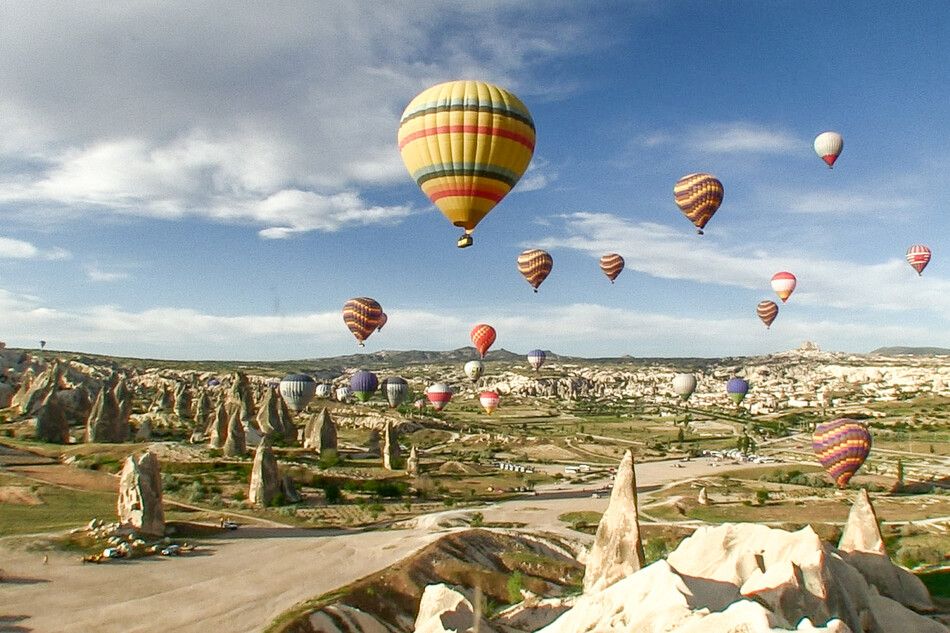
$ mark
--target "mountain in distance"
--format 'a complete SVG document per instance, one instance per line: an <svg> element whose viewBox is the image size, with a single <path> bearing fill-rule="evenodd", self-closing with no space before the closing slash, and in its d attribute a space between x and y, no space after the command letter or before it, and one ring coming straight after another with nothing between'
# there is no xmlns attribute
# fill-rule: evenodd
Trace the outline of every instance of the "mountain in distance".
<svg viewBox="0 0 950 633"><path fill-rule="evenodd" d="M875 349L868 354L873 355L896 356L939 356L950 355L950 349L935 347L921 347L899 346L888 346Z"/></svg>

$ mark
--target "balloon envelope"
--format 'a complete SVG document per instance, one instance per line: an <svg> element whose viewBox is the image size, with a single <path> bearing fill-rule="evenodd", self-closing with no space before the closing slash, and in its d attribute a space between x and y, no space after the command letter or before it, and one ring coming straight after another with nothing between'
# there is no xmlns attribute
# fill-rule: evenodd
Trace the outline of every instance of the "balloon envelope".
<svg viewBox="0 0 950 633"><path fill-rule="evenodd" d="M788 272L779 272L774 275L771 280L771 284L772 288L781 299L785 303L794 290L797 284L796 276Z"/></svg>
<svg viewBox="0 0 950 633"><path fill-rule="evenodd" d="M736 377L729 380L726 386L726 390L731 399L738 405L743 400L747 393L749 388L748 382L741 378Z"/></svg>
<svg viewBox="0 0 950 633"><path fill-rule="evenodd" d="M360 297L349 300L344 304L342 313L345 324L357 339L361 347L364 342L380 325L383 313L380 304L372 298Z"/></svg>
<svg viewBox="0 0 950 633"><path fill-rule="evenodd" d="M480 378L484 371L484 364L479 360L473 360L466 363L464 367L464 372L469 379L474 382Z"/></svg>
<svg viewBox="0 0 950 633"><path fill-rule="evenodd" d="M452 389L444 383L435 383L426 390L426 397L436 411L441 411L450 400L453 394Z"/></svg>
<svg viewBox="0 0 950 633"><path fill-rule="evenodd" d="M532 369L537 370L544 364L546 357L544 350L536 349L527 353L527 360Z"/></svg>
<svg viewBox="0 0 950 633"><path fill-rule="evenodd" d="M931 258L931 251L926 245L914 245L909 248L906 253L906 258L908 262L917 272L919 277Z"/></svg>
<svg viewBox="0 0 950 633"><path fill-rule="evenodd" d="M466 235L502 200L524 174L532 157L536 140L534 123L526 106L513 94L497 86L483 82L462 80L438 84L417 95L407 106L401 118L397 136L400 153L410 175L430 199L454 225L465 229Z"/></svg>
<svg viewBox="0 0 950 633"><path fill-rule="evenodd" d="M724 191L722 184L717 178L709 174L695 173L682 177L674 186L673 192L675 202L683 213L697 228L699 233L703 233L702 229L717 211L723 199Z"/></svg>
<svg viewBox="0 0 950 633"><path fill-rule="evenodd" d="M604 255L600 259L600 267L604 274L609 278L612 284L623 270L625 263L623 257L618 254L612 253Z"/></svg>
<svg viewBox="0 0 950 633"><path fill-rule="evenodd" d="M351 377L350 386L357 399L361 402L366 402L375 392L378 386L378 377L372 372L365 370L360 370Z"/></svg>
<svg viewBox="0 0 950 633"><path fill-rule="evenodd" d="M496 408L500 399L499 395L493 391L485 391L480 394L479 400L482 406L490 416Z"/></svg>
<svg viewBox="0 0 950 633"><path fill-rule="evenodd" d="M525 251L520 254L517 260L518 269L524 277L533 288L536 293L540 285L548 276L553 266L553 258L545 251L538 249L531 249Z"/></svg>
<svg viewBox="0 0 950 633"><path fill-rule="evenodd" d="M694 391L697 385L697 380L695 376L689 373L681 373L674 376L672 383L673 390L685 401L688 400Z"/></svg>
<svg viewBox="0 0 950 633"><path fill-rule="evenodd" d="M282 378L279 384L279 393L290 409L296 412L302 411L314 398L316 391L316 384L312 377L302 374L290 374Z"/></svg>
<svg viewBox="0 0 950 633"><path fill-rule="evenodd" d="M485 324L479 324L474 327L470 334L471 340L481 356L484 357L488 350L494 342L496 338L496 334L495 330L492 326Z"/></svg>
<svg viewBox="0 0 950 633"><path fill-rule="evenodd" d="M381 331L383 327L388 321L388 317L386 313L382 312L380 316L379 322L376 328L376 331Z"/></svg>
<svg viewBox="0 0 950 633"><path fill-rule="evenodd" d="M767 327L768 329L778 314L778 306L774 301L768 300L760 302L757 306L757 312L758 316Z"/></svg>
<svg viewBox="0 0 950 633"><path fill-rule="evenodd" d="M351 397L353 392L349 386L341 386L336 389L335 393L336 397L339 402L345 402L349 401Z"/></svg>
<svg viewBox="0 0 950 633"><path fill-rule="evenodd" d="M401 377L390 377L383 380L380 386L381 391L387 400L391 408L396 408L405 400L409 392L409 386L406 380Z"/></svg>
<svg viewBox="0 0 950 633"><path fill-rule="evenodd" d="M814 142L814 150L831 169L843 149L843 139L839 133L831 131L827 131L818 135Z"/></svg>
<svg viewBox="0 0 950 633"><path fill-rule="evenodd" d="M812 437L812 445L816 456L837 486L845 487L850 479L865 461L871 448L871 436L866 426L859 422L845 418L821 423L817 426Z"/></svg>
<svg viewBox="0 0 950 633"><path fill-rule="evenodd" d="M322 383L317 385L315 395L318 398L330 398L332 394L332 386L326 383Z"/></svg>

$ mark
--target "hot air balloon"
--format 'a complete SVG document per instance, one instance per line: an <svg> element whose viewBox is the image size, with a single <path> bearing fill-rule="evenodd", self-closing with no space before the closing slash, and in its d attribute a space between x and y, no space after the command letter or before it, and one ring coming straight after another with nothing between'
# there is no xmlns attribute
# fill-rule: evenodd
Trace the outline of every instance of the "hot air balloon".
<svg viewBox="0 0 950 633"><path fill-rule="evenodd" d="M757 314L764 324L769 328L771 324L775 319L778 313L778 306L774 301L768 300L759 302L757 306Z"/></svg>
<svg viewBox="0 0 950 633"><path fill-rule="evenodd" d="M492 326L485 324L479 324L474 327L470 333L470 337L481 357L484 357L488 350L494 342L496 338L496 332Z"/></svg>
<svg viewBox="0 0 950 633"><path fill-rule="evenodd" d="M536 140L534 123L526 106L513 94L499 87L479 81L453 81L434 86L417 95L408 105L403 113L397 135L398 145L407 170L423 191L453 224L466 230L456 244L462 248L472 245L471 231L514 186L525 172L532 157Z"/></svg>
<svg viewBox="0 0 950 633"><path fill-rule="evenodd" d="M816 456L837 486L844 488L850 479L866 460L871 447L871 436L866 426L859 422L845 418L824 422L816 427L812 437L812 445Z"/></svg>
<svg viewBox="0 0 950 633"><path fill-rule="evenodd" d="M383 312L379 303L373 299L366 297L360 297L349 300L344 304L342 312L344 321L349 329L357 339L360 347L364 346L364 341L379 327Z"/></svg>
<svg viewBox="0 0 950 633"><path fill-rule="evenodd" d="M384 325L388 322L388 318L387 314L384 312L380 315L379 323L376 328L376 331L381 331Z"/></svg>
<svg viewBox="0 0 950 633"><path fill-rule="evenodd" d="M296 412L302 411L311 402L315 395L316 391L316 384L312 377L302 374L290 374L282 378L279 384L279 393L290 409Z"/></svg>
<svg viewBox="0 0 950 633"><path fill-rule="evenodd" d="M485 391L480 394L479 400L482 406L487 413L491 415L498 405L500 398L496 392L492 391Z"/></svg>
<svg viewBox="0 0 950 633"><path fill-rule="evenodd" d="M544 364L546 357L544 350L536 349L527 353L527 360L532 369L536 371Z"/></svg>
<svg viewBox="0 0 950 633"><path fill-rule="evenodd" d="M749 386L748 382L741 378L736 377L729 380L726 386L726 390L731 399L738 405L742 402L748 392Z"/></svg>
<svg viewBox="0 0 950 633"><path fill-rule="evenodd" d="M409 386L406 380L400 377L390 377L385 379L381 382L380 389L387 400L391 408L396 408L405 400L409 392Z"/></svg>
<svg viewBox="0 0 950 633"><path fill-rule="evenodd" d="M452 389L447 385L443 383L435 383L426 390L426 397L436 411L441 411L450 400L453 394Z"/></svg>
<svg viewBox="0 0 950 633"><path fill-rule="evenodd" d="M724 195L724 190L721 182L710 174L696 173L685 176L678 181L673 188L674 200L684 214L698 229L698 233L702 236L704 227L720 206Z"/></svg>
<svg viewBox="0 0 950 633"><path fill-rule="evenodd" d="M531 249L525 251L520 254L517 260L518 269L524 277L533 288L535 293L540 285L547 277L553 266L553 259L546 251L538 249Z"/></svg>
<svg viewBox="0 0 950 633"><path fill-rule="evenodd" d="M908 262L917 272L919 277L931 258L931 251L926 245L914 245L909 248L906 253L906 258Z"/></svg>
<svg viewBox="0 0 950 633"><path fill-rule="evenodd" d="M480 378L484 371L484 364L479 360L473 360L466 363L464 367L464 372L469 379L473 382L475 382Z"/></svg>
<svg viewBox="0 0 950 633"><path fill-rule="evenodd" d="M39 341L41 349L45 349L45 347L47 343L45 340L41 340Z"/></svg>
<svg viewBox="0 0 950 633"><path fill-rule="evenodd" d="M843 149L843 139L839 133L831 131L827 131L820 134L815 138L814 145L815 152L828 166L831 169Z"/></svg>
<svg viewBox="0 0 950 633"><path fill-rule="evenodd" d="M413 406L416 410L421 410L425 409L427 400L424 398L419 398L414 401Z"/></svg>
<svg viewBox="0 0 950 633"><path fill-rule="evenodd" d="M210 387L218 386L222 383L217 379L210 379L207 384Z"/></svg>
<svg viewBox="0 0 950 633"><path fill-rule="evenodd" d="M315 397L323 399L330 398L332 394L332 385L325 383L321 383L316 386Z"/></svg>
<svg viewBox="0 0 950 633"><path fill-rule="evenodd" d="M796 287L797 281L794 275L788 272L778 272L771 279L771 284L772 288L781 299L785 303Z"/></svg>
<svg viewBox="0 0 950 633"><path fill-rule="evenodd" d="M625 263L623 257L618 254L612 253L604 255L600 259L600 268L612 283L623 270Z"/></svg>
<svg viewBox="0 0 950 633"><path fill-rule="evenodd" d="M695 390L697 383L697 379L693 374L687 373L679 373L674 376L672 383L673 390L685 401L687 401Z"/></svg>
<svg viewBox="0 0 950 633"><path fill-rule="evenodd" d="M350 387L358 400L365 403L375 392L378 386L378 377L372 372L365 370L360 370L351 377L350 382Z"/></svg>
<svg viewBox="0 0 950 633"><path fill-rule="evenodd" d="M340 402L348 402L351 398L353 394L352 389L348 386L340 386L335 390L336 399Z"/></svg>

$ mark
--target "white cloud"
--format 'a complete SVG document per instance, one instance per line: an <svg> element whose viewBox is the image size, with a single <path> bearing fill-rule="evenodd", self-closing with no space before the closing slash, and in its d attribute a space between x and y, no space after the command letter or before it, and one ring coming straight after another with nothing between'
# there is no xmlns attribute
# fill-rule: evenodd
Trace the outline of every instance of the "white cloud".
<svg viewBox="0 0 950 633"><path fill-rule="evenodd" d="M749 153L788 154L800 151L802 147L808 147L808 143L783 130L775 130L762 125L748 122L717 123L696 129L683 141L701 152L712 153L734 153L738 152Z"/></svg>
<svg viewBox="0 0 950 633"><path fill-rule="evenodd" d="M930 276L925 285L915 283L913 272L902 258L892 258L872 264L863 264L829 258L823 253L781 252L777 247L758 244L744 244L741 249L724 247L710 235L702 237L650 223L634 223L609 214L578 213L565 216L567 237L551 237L534 242L542 248L568 248L586 252L597 259L606 252L619 252L625 259L627 267L659 278L684 279L710 284L770 291L769 281L774 273L786 270L796 275L799 283L793 299L803 304L836 308L859 308L897 312L924 310L930 313L950 314L950 281Z"/></svg>
<svg viewBox="0 0 950 633"><path fill-rule="evenodd" d="M105 271L96 266L86 266L85 269L86 275L89 280L95 282L109 282L125 280L130 278L129 274L125 272L111 271Z"/></svg>
<svg viewBox="0 0 950 633"><path fill-rule="evenodd" d="M47 251L43 251L32 244L25 241L9 238L0 237L0 259L48 260L58 260L67 259L71 257L70 253L64 249L58 248L51 249Z"/></svg>

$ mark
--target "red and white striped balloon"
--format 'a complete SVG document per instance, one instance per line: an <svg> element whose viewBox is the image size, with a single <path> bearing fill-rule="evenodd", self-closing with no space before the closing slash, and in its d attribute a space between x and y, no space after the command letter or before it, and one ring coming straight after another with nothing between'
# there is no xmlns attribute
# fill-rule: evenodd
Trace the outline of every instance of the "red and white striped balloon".
<svg viewBox="0 0 950 633"><path fill-rule="evenodd" d="M908 262L917 272L919 277L931 258L931 251L926 245L914 245L909 248L906 253L906 258Z"/></svg>

